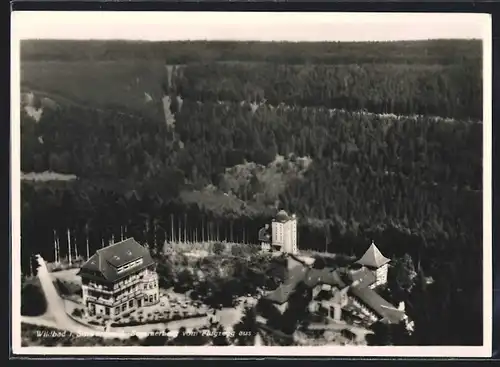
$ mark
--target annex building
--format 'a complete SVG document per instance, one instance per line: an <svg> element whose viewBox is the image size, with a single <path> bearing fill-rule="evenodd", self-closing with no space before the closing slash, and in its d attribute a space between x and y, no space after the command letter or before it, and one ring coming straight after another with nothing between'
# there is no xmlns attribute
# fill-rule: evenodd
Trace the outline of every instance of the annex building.
<svg viewBox="0 0 500 367"><path fill-rule="evenodd" d="M114 318L128 312L134 311L142 307L159 303L159 293L158 276L156 272L156 265L150 254L148 249L141 245L132 238L127 239L113 244L99 250L83 264L78 274L82 279L82 291L85 313L89 316L101 316L105 318Z"/></svg>
<svg viewBox="0 0 500 367"><path fill-rule="evenodd" d="M386 284L389 259L382 255L373 242L363 256L348 267L335 269L329 267L317 268L307 265L299 258L293 255L288 257L288 272L285 281L275 290L267 294L264 298L273 304L282 313L286 310L289 298L294 293L297 286L302 283L308 288L312 290L312 298L309 307L310 312L315 313L322 311L328 319L334 322L343 322L343 313L347 312L358 316L369 324L379 321L384 323L395 324L403 322L411 329L413 324L408 318L402 303L396 307L387 301L377 292L377 288Z"/></svg>

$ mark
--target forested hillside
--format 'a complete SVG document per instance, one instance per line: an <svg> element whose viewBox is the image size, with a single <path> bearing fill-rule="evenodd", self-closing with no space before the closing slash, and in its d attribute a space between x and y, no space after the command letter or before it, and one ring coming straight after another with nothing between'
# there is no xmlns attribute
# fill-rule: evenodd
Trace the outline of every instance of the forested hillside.
<svg viewBox="0 0 500 367"><path fill-rule="evenodd" d="M402 64L435 64L444 65L460 63L467 59L481 60L481 41L457 40L441 40L386 42L266 42L180 41L153 42L133 41L108 41L42 40L27 40L22 43L21 56L22 60L49 61L79 61L160 60L170 64L180 64L192 62L237 61L251 62L262 61L291 64L303 64L307 62L317 64L381 63L394 62Z"/></svg>
<svg viewBox="0 0 500 367"><path fill-rule="evenodd" d="M278 47L267 44L267 51L244 59L248 50L241 50L238 46L234 52L228 45L217 43L210 48L201 42L199 49L189 44L185 45L167 44L165 53L161 54L157 44L118 44L106 52L100 51L99 43L83 52L81 44L73 42L67 45L73 56L58 53L46 44L47 52L55 52L54 59L33 61L35 57L48 58L35 44L28 43L23 47L22 86L28 89L58 94L63 90L65 98L102 107L126 107L137 112L150 114L157 112L162 93L171 93L184 99L205 102L229 101L238 103L244 101L259 103L265 101L272 105L313 106L354 110L366 109L373 113L424 114L480 120L482 116L482 84L480 43L454 41L435 41L428 44L366 44L363 51L354 43L352 51L344 53L344 47L349 50L349 46L340 43L326 48L331 59L320 59L326 63L316 63L315 58L327 57L322 53L306 54L307 50L316 44L294 46L299 59L282 60L291 46L285 43ZM440 45L446 51L450 43L457 42L457 47L469 50L456 57L453 63L442 55L438 60L436 46ZM148 45L154 50L139 55L138 51ZM283 54L267 54L276 49L283 49ZM50 82L55 74L59 79L56 84ZM150 97L145 110L145 93ZM385 49L387 53L383 59L379 51ZM73 58L81 50L81 58ZM416 48L422 53L416 56ZM258 44L258 49L266 46ZM224 53L220 48L229 50Z"/></svg>
<svg viewBox="0 0 500 367"><path fill-rule="evenodd" d="M160 243L179 229L193 241L192 232L230 241L256 243L257 231L280 207L299 215L299 248L361 254L373 238L384 254L397 258L409 253L425 275L436 279L429 291L422 287L411 300L420 330L432 325L434 333L417 334L419 344L477 344L481 342L482 298L482 147L481 44L477 41L444 41L355 44L222 43L161 43L28 41L22 45L22 88L21 155L23 172L51 171L77 175L76 181L22 181L22 247L25 272L30 253L38 252L51 259L54 229L60 233L63 244L66 228L71 228L83 252L88 232L92 251L124 229L139 240Z"/></svg>

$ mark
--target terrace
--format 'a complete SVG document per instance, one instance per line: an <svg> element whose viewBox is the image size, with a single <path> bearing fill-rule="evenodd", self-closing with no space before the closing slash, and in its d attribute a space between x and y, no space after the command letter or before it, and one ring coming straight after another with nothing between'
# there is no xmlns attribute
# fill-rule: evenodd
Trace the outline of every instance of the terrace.
<svg viewBox="0 0 500 367"><path fill-rule="evenodd" d="M144 307L137 310L132 310L116 317L107 317L104 315L97 315L88 317L87 320L90 324L99 325L108 325L112 327L134 326L142 324L146 324L159 323L204 316L208 314L209 308L200 302L194 301L187 297L170 292L162 291L160 297L160 301L154 305Z"/></svg>

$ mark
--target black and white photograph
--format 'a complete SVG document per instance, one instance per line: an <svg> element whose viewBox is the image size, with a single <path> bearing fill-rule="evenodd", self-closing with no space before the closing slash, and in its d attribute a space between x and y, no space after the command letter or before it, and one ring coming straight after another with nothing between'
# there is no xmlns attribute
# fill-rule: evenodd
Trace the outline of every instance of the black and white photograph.
<svg viewBox="0 0 500 367"><path fill-rule="evenodd" d="M230 355L491 357L491 229L491 22L487 14L386 13L59 12L14 12L12 16L12 153L11 336L15 355Z"/></svg>

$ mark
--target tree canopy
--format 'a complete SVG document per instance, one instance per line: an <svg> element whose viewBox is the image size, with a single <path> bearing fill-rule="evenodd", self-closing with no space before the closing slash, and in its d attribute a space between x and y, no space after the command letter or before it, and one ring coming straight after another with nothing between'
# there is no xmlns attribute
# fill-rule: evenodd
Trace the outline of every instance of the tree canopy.
<svg viewBox="0 0 500 367"><path fill-rule="evenodd" d="M372 239L386 256L396 258L393 281L403 291L419 295L420 300L408 306L420 328L432 325L442 331L431 336L416 333L420 343L478 343L481 337L482 309L480 290L482 282L482 110L481 45L479 41L447 41L360 44L324 43L297 44L201 42L154 43L136 42L23 41L21 48L23 101L21 105L21 169L27 173L55 172L74 176L66 180L23 180L21 187L22 272L28 273L32 253L39 253L49 260L53 257L54 230L65 257L67 228L82 255L88 237L91 253L120 235L132 236L161 253L165 242L174 240L257 243L258 230L281 208L298 215L299 248L361 256ZM234 272L259 284L271 286L270 268L248 272L243 265ZM436 280L427 287L417 277L412 288L410 263L419 261L420 271ZM219 296L236 284L199 283ZM462 320L463 310L467 309L471 322ZM189 284L193 274L182 273ZM231 255L240 258L240 248ZM162 268L168 275L168 262Z"/></svg>

